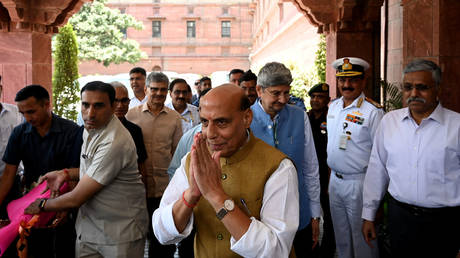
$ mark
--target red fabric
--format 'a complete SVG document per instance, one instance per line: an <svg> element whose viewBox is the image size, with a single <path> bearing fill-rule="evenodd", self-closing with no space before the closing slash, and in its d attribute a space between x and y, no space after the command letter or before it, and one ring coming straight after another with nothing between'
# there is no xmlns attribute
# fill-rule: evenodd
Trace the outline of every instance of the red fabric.
<svg viewBox="0 0 460 258"><path fill-rule="evenodd" d="M5 251L17 236L19 227L21 221L28 222L34 215L24 214L24 210L34 201L39 198L50 198L50 192L49 190L42 194L41 193L46 187L46 180L38 186L33 189L27 194L21 198L13 201L8 204L7 209L8 215L11 222L10 224L0 229L0 258ZM35 223L34 227L40 228L41 227L46 227L49 221L54 218L56 212L41 212L40 215L39 220ZM61 194L68 191L68 185L66 182L60 189Z"/></svg>

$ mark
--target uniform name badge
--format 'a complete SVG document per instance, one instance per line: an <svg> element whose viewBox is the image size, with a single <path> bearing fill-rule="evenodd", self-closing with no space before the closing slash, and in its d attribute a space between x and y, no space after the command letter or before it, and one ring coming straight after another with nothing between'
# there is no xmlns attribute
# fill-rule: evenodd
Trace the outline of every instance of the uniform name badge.
<svg viewBox="0 0 460 258"><path fill-rule="evenodd" d="M351 133L350 131L346 131L347 126L348 128L348 124L349 123L345 122L343 124L343 134L340 136L339 141L339 149L344 150L348 149L347 148L347 146L348 140L352 139L351 138Z"/></svg>
<svg viewBox="0 0 460 258"><path fill-rule="evenodd" d="M339 142L339 149L344 150L346 150L347 146L348 139L348 135L344 134L343 133L340 137Z"/></svg>

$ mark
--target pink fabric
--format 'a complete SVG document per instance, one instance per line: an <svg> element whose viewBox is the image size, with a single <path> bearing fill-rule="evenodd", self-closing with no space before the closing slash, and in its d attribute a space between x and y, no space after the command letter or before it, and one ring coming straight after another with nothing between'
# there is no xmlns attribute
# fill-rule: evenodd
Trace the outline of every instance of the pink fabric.
<svg viewBox="0 0 460 258"><path fill-rule="evenodd" d="M38 198L50 198L50 190L46 191L44 194L40 194L46 187L46 180L38 186L33 189L27 194L21 198L13 201L8 204L7 209L8 215L11 222L10 224L0 229L0 257L1 257L10 244L11 244L18 234L18 231L21 220L22 221L28 222L34 215L24 214L24 210L33 202ZM56 212L41 212L39 220L34 227L45 227L50 220L54 217ZM66 182L60 189L61 194L68 191L68 185Z"/></svg>

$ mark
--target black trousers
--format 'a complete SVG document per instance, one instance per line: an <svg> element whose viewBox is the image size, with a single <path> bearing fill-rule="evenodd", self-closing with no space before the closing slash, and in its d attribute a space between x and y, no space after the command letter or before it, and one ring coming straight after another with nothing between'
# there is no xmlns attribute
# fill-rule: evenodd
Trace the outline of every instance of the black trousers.
<svg viewBox="0 0 460 258"><path fill-rule="evenodd" d="M147 207L149 215L149 231L148 235L149 243L149 257L156 257L173 258L175 253L176 247L175 245L163 245L159 243L153 232L152 224L152 219L151 219L154 211L158 208L161 200L161 196L157 198L147 198Z"/></svg>
<svg viewBox="0 0 460 258"><path fill-rule="evenodd" d="M335 243L335 238L330 209L329 197L327 191L327 186L326 191L322 191L320 197L321 206L323 211L323 234L321 244L319 248L319 257L324 258L334 258L336 248Z"/></svg>
<svg viewBox="0 0 460 258"><path fill-rule="evenodd" d="M312 237L312 229L311 222L308 226L301 230L297 231L294 240L293 244L295 253L297 258L302 258L307 257L309 258L318 256L318 248L312 249L313 240Z"/></svg>
<svg viewBox="0 0 460 258"><path fill-rule="evenodd" d="M429 209L428 212L422 210L412 209L406 204L401 203L390 197L389 206L389 231L392 257L400 258L405 257L418 257L455 258L460 248L460 207L445 209L443 208L435 210Z"/></svg>

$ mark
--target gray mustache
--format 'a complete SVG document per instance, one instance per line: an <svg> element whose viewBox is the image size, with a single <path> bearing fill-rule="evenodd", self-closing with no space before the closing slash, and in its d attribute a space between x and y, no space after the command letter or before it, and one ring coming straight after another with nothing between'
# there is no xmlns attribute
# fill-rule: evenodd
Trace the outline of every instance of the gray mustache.
<svg viewBox="0 0 460 258"><path fill-rule="evenodd" d="M422 98L416 97L410 97L406 100L406 104L408 104L413 101L416 101L422 103L426 103L426 100Z"/></svg>

